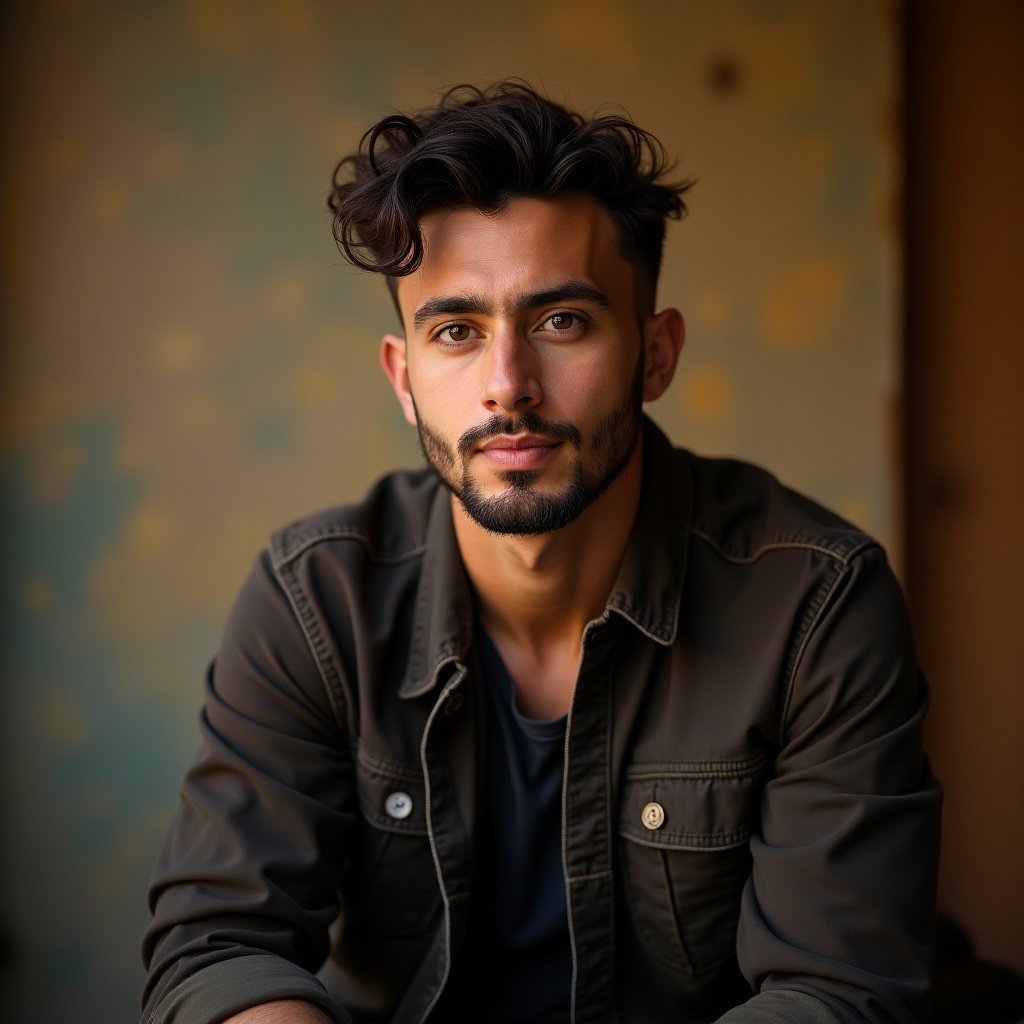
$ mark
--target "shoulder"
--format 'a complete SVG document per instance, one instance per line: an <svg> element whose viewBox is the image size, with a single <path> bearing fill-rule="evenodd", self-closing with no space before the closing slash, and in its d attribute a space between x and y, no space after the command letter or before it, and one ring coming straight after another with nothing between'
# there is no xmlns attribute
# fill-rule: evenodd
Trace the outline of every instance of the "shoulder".
<svg viewBox="0 0 1024 1024"><path fill-rule="evenodd" d="M764 468L738 459L702 457L678 448L676 453L686 466L692 485L691 533L727 561L739 563L756 561L773 552L801 550L822 555L844 565L864 550L879 548L877 542L869 535L812 499L786 486Z"/></svg>
<svg viewBox="0 0 1024 1024"><path fill-rule="evenodd" d="M441 485L434 473L425 470L392 472L376 481L358 502L324 509L286 525L273 533L269 546L269 556L275 570L280 571L304 558L314 558L327 551L337 554L349 553L377 564L399 563L422 556L426 546L429 522Z"/></svg>
<svg viewBox="0 0 1024 1024"><path fill-rule="evenodd" d="M780 653L778 665L787 684L781 710L796 719L803 700L824 694L831 700L841 700L828 687L841 684L844 701L860 693L864 700L875 699L885 680L898 681L904 699L912 705L919 697L912 628L904 594L881 545L871 536L818 503L784 485L763 468L739 460L705 458L681 451L692 476L691 570L705 590L727 595L725 606L745 609L739 629L760 651L777 641ZM836 670L818 676L827 664ZM822 708L814 704L812 722ZM860 667L859 681L855 680L854 664Z"/></svg>

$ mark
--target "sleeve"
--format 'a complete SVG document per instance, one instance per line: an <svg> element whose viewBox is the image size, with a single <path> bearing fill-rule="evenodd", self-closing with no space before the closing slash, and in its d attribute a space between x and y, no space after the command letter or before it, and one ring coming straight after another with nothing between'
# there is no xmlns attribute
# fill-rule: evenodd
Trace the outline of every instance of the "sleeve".
<svg viewBox="0 0 1024 1024"><path fill-rule="evenodd" d="M838 1024L842 1022L912 1022L924 1020L932 955L941 791L931 775L922 747L922 724L927 704L926 686L917 667L905 602L881 550L874 545L859 552L819 595L798 643L782 710L781 745L774 775L764 790L761 831L751 840L752 874L744 892L738 939L739 964L757 996L721 1017L718 1024Z"/></svg>
<svg viewBox="0 0 1024 1024"><path fill-rule="evenodd" d="M149 903L153 919L143 941L143 959L148 971L142 1020L150 1024L214 1024L241 1010L274 999L292 998L310 1001L343 1022L349 1018L312 973L325 961L329 946L328 929L337 913L340 876L354 817L350 747L332 713L316 663L289 602L264 553L243 588L229 618L217 657L208 674L205 704L201 716L202 746L183 783L180 802L150 884Z"/></svg>

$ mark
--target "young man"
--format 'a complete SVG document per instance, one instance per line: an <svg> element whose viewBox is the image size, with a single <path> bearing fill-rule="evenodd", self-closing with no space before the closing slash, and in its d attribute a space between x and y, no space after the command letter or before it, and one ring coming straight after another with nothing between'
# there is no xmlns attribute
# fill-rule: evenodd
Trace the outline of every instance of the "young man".
<svg viewBox="0 0 1024 1024"><path fill-rule="evenodd" d="M481 91L460 89L417 117L386 117L339 168L332 198L337 239L354 264L388 275L405 333L384 337L380 359L407 420L417 428L429 470L385 476L360 504L323 513L278 532L239 596L209 680L202 751L185 781L180 808L152 884L145 1019L153 1022L299 1024L328 1021L675 1022L919 1021L927 989L940 801L920 747L925 698L900 592L875 542L752 466L676 451L640 410L671 384L684 335L680 313L653 305L666 218L682 214L684 186L667 184L658 142L622 117L584 120L515 83Z"/></svg>

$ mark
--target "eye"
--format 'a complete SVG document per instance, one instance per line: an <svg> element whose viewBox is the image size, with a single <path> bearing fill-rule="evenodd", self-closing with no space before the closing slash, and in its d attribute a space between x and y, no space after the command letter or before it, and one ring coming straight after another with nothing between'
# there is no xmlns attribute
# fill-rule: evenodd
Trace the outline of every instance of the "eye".
<svg viewBox="0 0 1024 1024"><path fill-rule="evenodd" d="M443 345L459 346L473 338L473 330L469 325L462 323L453 323L440 328L433 336L435 341Z"/></svg>
<svg viewBox="0 0 1024 1024"><path fill-rule="evenodd" d="M574 313L563 311L559 311L552 314L543 322L542 327L547 327L556 332L560 333L564 333L578 329L584 326L585 322L582 317Z"/></svg>

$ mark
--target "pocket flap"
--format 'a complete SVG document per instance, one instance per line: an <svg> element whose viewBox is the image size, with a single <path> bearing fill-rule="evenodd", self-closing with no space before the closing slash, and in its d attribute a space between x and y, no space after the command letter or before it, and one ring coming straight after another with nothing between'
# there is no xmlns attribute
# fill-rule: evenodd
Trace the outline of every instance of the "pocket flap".
<svg viewBox="0 0 1024 1024"><path fill-rule="evenodd" d="M360 810L364 818L378 828L403 834L426 835L426 793L421 774L416 768L377 757L360 745L357 758L357 787Z"/></svg>
<svg viewBox="0 0 1024 1024"><path fill-rule="evenodd" d="M620 806L619 831L621 836L633 842L653 847L697 851L731 848L745 844L754 830L766 757L759 754L747 759L681 762L637 763L626 769Z"/></svg>

